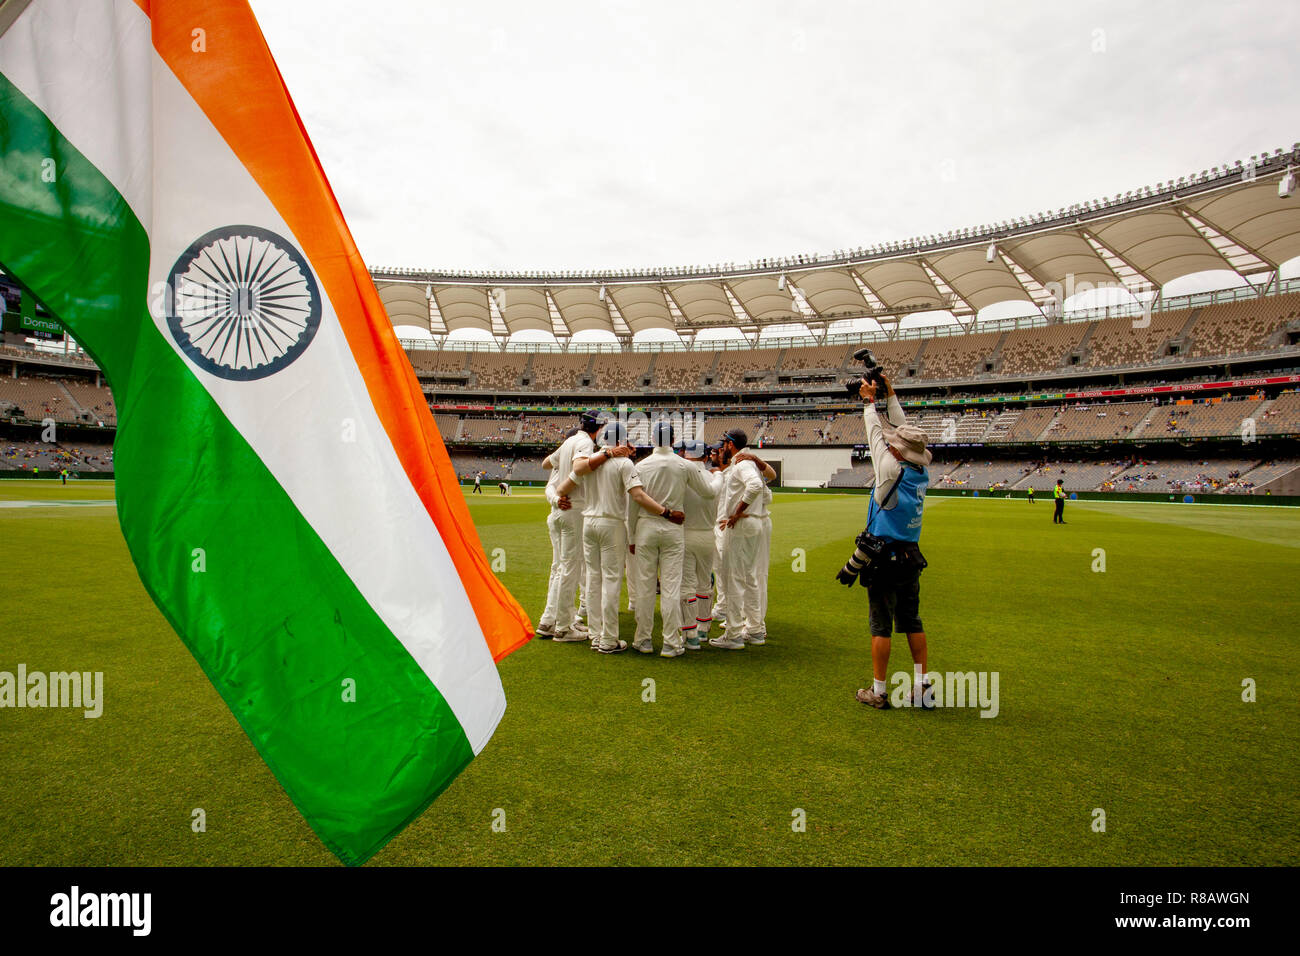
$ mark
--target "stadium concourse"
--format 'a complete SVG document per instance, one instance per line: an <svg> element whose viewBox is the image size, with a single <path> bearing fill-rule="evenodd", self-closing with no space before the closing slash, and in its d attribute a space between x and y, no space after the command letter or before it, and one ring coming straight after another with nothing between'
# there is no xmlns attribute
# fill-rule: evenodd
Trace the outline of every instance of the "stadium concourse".
<svg viewBox="0 0 1300 956"><path fill-rule="evenodd" d="M932 444L934 491L1016 493L1061 479L1071 492L1300 495L1300 279L1290 278L1300 257L1300 198L1294 187L1300 147L1292 146L1134 190L1002 222L865 248L706 266L552 273L476 273L374 268L372 275L461 478L541 484L547 476L540 463L575 426L579 409L595 407L637 416L690 415L682 435L715 441L729 428L744 429L787 487L863 488L870 482L860 404L847 398L842 382L864 372L853 353L868 346ZM29 337L27 318L42 318L42 306L0 274L6 313L0 363L0 475L61 462L83 472L110 470L116 411L111 392L89 356L59 336ZM1223 289L1188 295L1166 295L1169 283L1214 272ZM989 319L989 310L1008 305L1022 314ZM1089 289L1115 291L1109 299L1077 298ZM588 333L604 333L606 341L579 340Z"/></svg>

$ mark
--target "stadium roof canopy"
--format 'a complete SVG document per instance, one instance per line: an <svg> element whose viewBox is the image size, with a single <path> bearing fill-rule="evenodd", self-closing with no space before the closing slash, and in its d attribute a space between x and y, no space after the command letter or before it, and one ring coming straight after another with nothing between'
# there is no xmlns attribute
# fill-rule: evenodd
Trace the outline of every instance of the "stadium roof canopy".
<svg viewBox="0 0 1300 956"><path fill-rule="evenodd" d="M461 329L480 329L502 338L525 329L549 332L562 342L584 330L607 330L626 343L642 329L670 329L688 340L705 328L736 328L754 334L764 326L800 323L820 335L836 320L873 317L889 328L910 313L943 310L971 323L979 309L1018 300L1049 314L1075 291L1118 286L1147 299L1172 280L1198 272L1228 269L1261 285L1261 293L1277 278L1278 266L1300 255L1300 190L1296 190L1292 165L1300 165L1300 144L1249 160L1037 215L867 248L726 265L554 273L472 273L431 270L374 268L371 272L393 324L426 326L436 338Z"/></svg>

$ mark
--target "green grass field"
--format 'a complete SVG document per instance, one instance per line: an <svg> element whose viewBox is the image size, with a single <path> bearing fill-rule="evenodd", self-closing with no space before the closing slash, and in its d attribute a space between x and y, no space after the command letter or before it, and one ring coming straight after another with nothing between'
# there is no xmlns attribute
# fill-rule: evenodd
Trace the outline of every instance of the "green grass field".
<svg viewBox="0 0 1300 956"><path fill-rule="evenodd" d="M534 641L501 664L510 709L490 745L428 811L373 859L376 864L967 864L1300 864L1300 634L1300 510L1174 504L1070 503L1064 528L1050 525L1050 502L930 498L925 519L922 603L934 671L998 671L1001 712L987 720L975 709L873 711L852 697L870 676L865 590L842 588L832 580L865 516L866 499L858 496L779 494L775 502L767 646L738 652L705 651L680 658L593 655L584 645ZM0 710L0 865L333 864L187 652L146 597L124 547L111 504L68 506L63 501L111 499L111 484L0 482L0 670L102 670L106 700L99 720L68 710ZM542 499L525 491L500 499L492 487L469 501L486 549L506 549L504 580L534 618L541 613L550 554ZM890 671L911 669L905 641L897 639ZM195 807L206 812L207 833L190 830ZM1106 833L1092 832L1095 807L1106 813ZM806 551L806 572L791 570L795 548ZM1246 678L1257 684L1256 703L1241 700ZM645 679L655 680L655 702L642 702ZM791 828L796 808L806 813L806 832ZM1105 573L1092 571L1098 548L1105 550Z"/></svg>

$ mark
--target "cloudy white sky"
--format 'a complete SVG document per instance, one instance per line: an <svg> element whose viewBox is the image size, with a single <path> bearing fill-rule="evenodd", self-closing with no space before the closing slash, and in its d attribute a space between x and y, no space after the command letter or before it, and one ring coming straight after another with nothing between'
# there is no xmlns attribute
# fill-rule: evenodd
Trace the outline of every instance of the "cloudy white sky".
<svg viewBox="0 0 1300 956"><path fill-rule="evenodd" d="M1110 194L1291 144L1300 138L1295 92L1300 86L1300 5L1287 2L845 2L675 0L440 3L410 0L253 0L253 6L368 264L478 269L568 269L710 263L865 245L1002 219Z"/></svg>

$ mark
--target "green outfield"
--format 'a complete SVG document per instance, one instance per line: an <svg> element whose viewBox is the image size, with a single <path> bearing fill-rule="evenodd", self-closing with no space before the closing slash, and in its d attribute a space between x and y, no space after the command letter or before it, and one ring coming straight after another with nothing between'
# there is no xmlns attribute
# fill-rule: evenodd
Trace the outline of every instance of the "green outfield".
<svg viewBox="0 0 1300 956"><path fill-rule="evenodd" d="M1071 502L1065 527L1052 526L1048 501L931 498L925 515L922 605L934 671L999 673L998 714L989 720L977 708L874 711L853 700L870 675L865 591L832 581L865 517L865 497L793 493L775 497L767 645L734 652L706 650L679 658L595 655L583 645L533 641L500 665L510 707L493 741L427 812L374 858L375 864L1300 864L1300 589L1300 509ZM103 671L105 701L98 720L67 710L0 709L0 865L333 864L186 650L148 600L126 552L111 504L70 504L112 497L111 483L0 482L0 669ZM486 550L504 558L503 580L534 618L542 611L550 553L538 490L498 498L494 485L468 499ZM911 670L905 641L899 639L890 671ZM196 807L205 812L207 832L191 831ZM1254 683L1256 701L1243 702L1243 682Z"/></svg>

